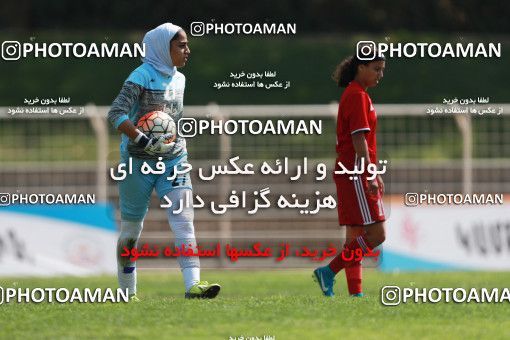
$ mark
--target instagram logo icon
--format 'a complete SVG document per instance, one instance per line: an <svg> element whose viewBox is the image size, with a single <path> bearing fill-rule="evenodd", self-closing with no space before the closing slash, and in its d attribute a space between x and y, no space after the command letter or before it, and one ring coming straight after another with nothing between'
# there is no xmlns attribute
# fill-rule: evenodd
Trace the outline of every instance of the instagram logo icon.
<svg viewBox="0 0 510 340"><path fill-rule="evenodd" d="M21 55L21 44L17 41L4 41L2 44L1 48L1 52L2 58L3 59L7 61L16 60L20 59Z"/></svg>

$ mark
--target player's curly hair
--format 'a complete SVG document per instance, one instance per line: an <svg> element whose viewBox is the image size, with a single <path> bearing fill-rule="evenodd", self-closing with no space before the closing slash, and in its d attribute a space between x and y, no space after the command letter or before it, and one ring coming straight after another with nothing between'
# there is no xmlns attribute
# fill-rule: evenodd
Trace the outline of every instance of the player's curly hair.
<svg viewBox="0 0 510 340"><path fill-rule="evenodd" d="M369 55L375 55L375 58L368 60L362 60L358 59L358 54L348 57L341 61L336 67L332 75L332 79L336 82L339 87L347 87L350 82L355 78L357 71L359 65L366 65L371 62L385 60L385 56L378 54L376 49L374 53L373 50L370 46L371 50Z"/></svg>

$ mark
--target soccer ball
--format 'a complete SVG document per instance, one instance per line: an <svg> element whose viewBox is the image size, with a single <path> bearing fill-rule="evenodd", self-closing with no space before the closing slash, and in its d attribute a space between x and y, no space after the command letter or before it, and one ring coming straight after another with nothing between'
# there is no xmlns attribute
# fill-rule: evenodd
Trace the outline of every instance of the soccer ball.
<svg viewBox="0 0 510 340"><path fill-rule="evenodd" d="M168 144L172 142L176 139L176 127L175 123L171 117L167 113L160 111L153 111L146 114L139 119L137 126L142 132L150 138L159 137L164 134L171 133L172 137L164 141L164 143Z"/></svg>

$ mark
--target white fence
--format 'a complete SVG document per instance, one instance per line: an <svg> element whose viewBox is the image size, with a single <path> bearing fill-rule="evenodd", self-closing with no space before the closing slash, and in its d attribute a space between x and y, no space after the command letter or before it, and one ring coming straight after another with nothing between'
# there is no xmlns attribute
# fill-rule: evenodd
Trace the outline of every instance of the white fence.
<svg viewBox="0 0 510 340"><path fill-rule="evenodd" d="M388 189L393 193L422 190L425 182L429 191L441 189L459 192L492 192L497 189L510 193L510 182L500 173L510 169L510 141L508 137L510 104L492 104L503 109L502 115L493 116L449 115L426 115L426 107L438 107L433 104L381 104L376 106L379 118L378 139L380 158L389 158L396 175L391 178L392 186ZM17 188L21 186L40 186L46 191L50 187L73 191L75 186L86 186L102 200L106 200L108 192L107 174L110 165L118 159L117 150L118 138L105 119L109 107L88 105L82 115L9 114L9 108L0 108L0 123L3 127L0 137L0 160L2 164L0 183L5 188ZM264 138L253 136L235 140L233 136L224 135L201 142L201 136L189 141L190 153L197 163L214 159L225 160L234 155L244 153L248 158L255 151L281 156L285 153L299 151L308 157L327 161L331 166L334 155L334 135L337 103L326 105L253 105L243 106L229 105L185 106L185 116L200 119L269 119L301 117L305 119L321 119L328 136L308 137L284 146L279 138ZM84 170L95 172L95 184L92 190L90 181L84 182L80 174ZM72 171L77 173L73 188ZM478 121L484 126L473 126ZM474 155L477 147L482 149ZM221 187L229 187L224 182Z"/></svg>
<svg viewBox="0 0 510 340"><path fill-rule="evenodd" d="M461 192L510 193L510 104L491 104L503 110L501 115L427 115L426 108L438 106L431 104L381 104L376 106L378 117L378 140L379 158L390 161L385 179L388 194L401 195L406 192ZM0 184L2 192L59 193L95 193L98 201L108 201L118 205L118 191L115 183L109 177L109 169L118 162L119 134L110 127L106 119L109 107L88 105L82 115L74 114L9 114L9 108L0 108ZM226 164L228 158L239 155L244 162L273 161L288 155L293 164L306 156L312 163L322 162L327 164L329 174L334 163L337 103L326 105L274 105L224 106L214 105L185 107L185 116L200 119L226 120L231 119L308 119L323 120L323 134L319 136L199 136L188 139L188 149L194 169L213 164ZM264 213L247 217L246 213L235 211L219 216L206 211L195 211L198 237L228 239L238 237L248 239L300 237L308 239L319 238L338 238L336 211L327 211L319 216L305 216L290 212L268 210ZM310 180L294 185L286 181L255 176L249 179L224 176L214 182L199 182L194 175L194 193L224 201L232 189L247 188L255 190L269 186L277 192L286 193L309 194L316 191L335 194L331 177L319 183ZM146 220L143 236L147 239L168 240L169 236L166 214L162 209L152 209ZM152 200L152 208L158 204L157 198Z"/></svg>

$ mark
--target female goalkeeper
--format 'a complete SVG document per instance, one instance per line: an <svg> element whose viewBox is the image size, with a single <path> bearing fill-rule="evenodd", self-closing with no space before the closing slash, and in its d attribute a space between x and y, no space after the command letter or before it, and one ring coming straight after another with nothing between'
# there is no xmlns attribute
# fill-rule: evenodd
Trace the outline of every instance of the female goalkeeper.
<svg viewBox="0 0 510 340"><path fill-rule="evenodd" d="M357 52L368 52L376 58L369 60L359 59L357 55L346 58L338 66L332 77L340 87L347 87L340 98L337 123L337 142L336 146L337 156L335 170L340 170L339 162L348 170L352 170L356 167L362 167L361 163L365 163L365 170L370 162L377 165L377 155L376 134L377 116L367 89L376 86L382 78L385 67L385 60L383 56L377 56L369 46L364 46ZM346 174L335 174L334 178L336 183L338 202L337 206L340 225L346 225L346 241L343 251L352 252L360 249L366 254L385 240L385 216L381 197L384 192L384 184L380 175L369 180L366 172L359 177ZM333 296L334 277L340 270L345 269L349 293L353 296L362 296L362 270L360 258L353 260L347 260L340 254L326 266L318 268L313 273L314 278L319 284L324 295L329 297Z"/></svg>
<svg viewBox="0 0 510 340"><path fill-rule="evenodd" d="M185 86L185 76L175 68L185 66L190 54L186 33L178 26L169 23L165 23L146 33L143 42L145 46L145 56L142 64L132 72L124 83L108 114L108 119L122 134L120 148L121 162L128 164L128 157L132 157L132 173L119 183L121 219L121 230L117 247L118 269L118 280L121 288L128 289L133 300L139 300L136 296L136 264L128 258L121 256L124 247L135 248L143 227L144 218L147 212L152 191L155 189L160 199L165 196L172 202L178 202L186 197L192 189L189 173L181 174L173 181L168 181L166 177L173 176L174 166L178 168L187 162L186 140L178 135L174 143L164 144L166 136L150 139L135 127L141 117L151 111L163 111L170 115L176 124L183 114L183 97ZM186 298L215 298L220 290L220 286L200 280L200 266L198 257L180 256L178 259L184 280ZM193 221L193 207L185 207L181 213L175 215L170 207L167 212L168 220L175 237L175 246L196 245ZM154 168L159 156L163 158L167 171L163 174L142 174L140 170L144 161Z"/></svg>

